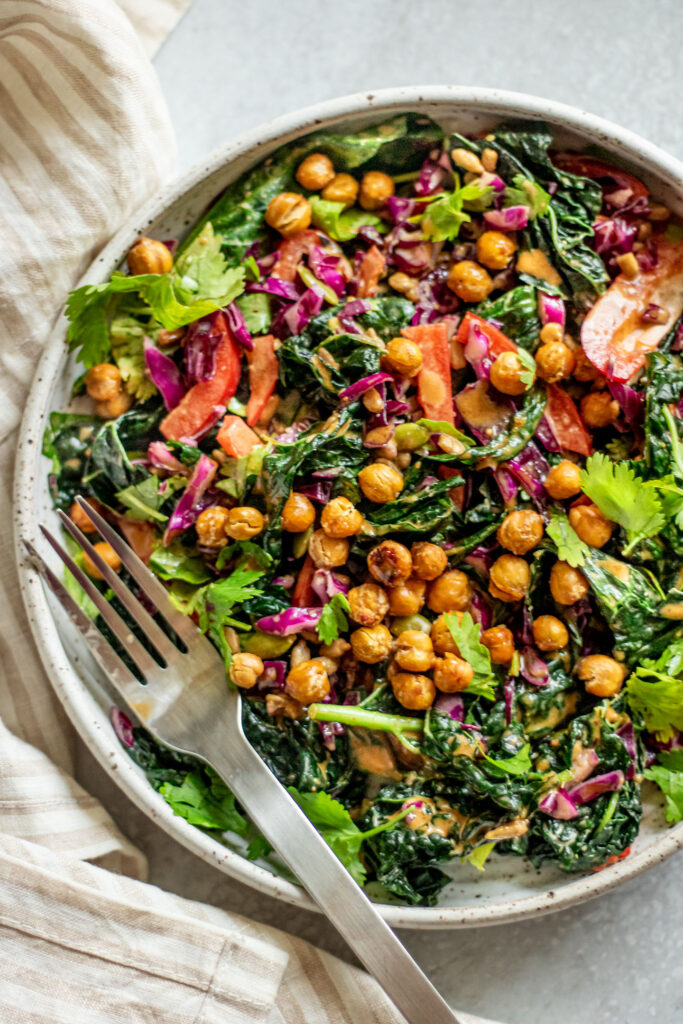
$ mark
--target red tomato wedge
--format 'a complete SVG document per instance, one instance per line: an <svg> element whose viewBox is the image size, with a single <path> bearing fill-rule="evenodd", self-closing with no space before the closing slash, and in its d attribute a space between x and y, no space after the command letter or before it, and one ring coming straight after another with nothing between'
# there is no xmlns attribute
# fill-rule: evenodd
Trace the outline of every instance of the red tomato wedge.
<svg viewBox="0 0 683 1024"><path fill-rule="evenodd" d="M229 457L238 458L248 455L254 448L262 443L257 434L240 417L232 414L225 416L217 435L217 442Z"/></svg>
<svg viewBox="0 0 683 1024"><path fill-rule="evenodd" d="M562 448L587 456L592 453L592 441L591 436L584 425L574 402L567 392L554 383L546 385L547 399L545 416L555 437Z"/></svg>
<svg viewBox="0 0 683 1024"><path fill-rule="evenodd" d="M631 846L628 846L620 855L613 854L609 856L603 864L591 869L593 873L599 872L625 858L629 856L631 851Z"/></svg>
<svg viewBox="0 0 683 1024"><path fill-rule="evenodd" d="M632 280L620 273L586 316L581 329L581 344L586 355L593 365L611 380L625 383L644 365L647 354L655 350L683 311L683 244L670 242L660 236L656 241L656 264L652 270L642 271ZM642 322L642 313L651 304L661 307L668 315L666 322L661 325Z"/></svg>
<svg viewBox="0 0 683 1024"><path fill-rule="evenodd" d="M596 158L572 153L562 153L553 156L553 163L561 169L573 174L585 177L598 179L609 178L613 180L619 188L627 188L631 190L634 198L647 197L649 193L645 185L638 179L627 171Z"/></svg>
<svg viewBox="0 0 683 1024"><path fill-rule="evenodd" d="M455 340L464 346L468 340L470 323L475 322L486 336L489 342L489 350L495 360L503 351L517 351L517 345L495 326L472 312L467 312L460 323Z"/></svg>
<svg viewBox="0 0 683 1024"><path fill-rule="evenodd" d="M289 239L283 240L278 247L277 253L278 258L272 273L280 279L289 282L295 282L298 265L304 255L308 253L310 249L320 243L320 237L318 231L311 229L307 229Z"/></svg>
<svg viewBox="0 0 683 1024"><path fill-rule="evenodd" d="M299 574L292 593L292 607L311 607L314 600L314 594L312 586L313 577L316 570L315 564L310 555L307 555Z"/></svg>
<svg viewBox="0 0 683 1024"><path fill-rule="evenodd" d="M273 393L277 383L279 371L279 363L275 352L273 336L267 335L253 339L253 350L246 353L249 369L250 396L247 405L247 423L251 426L258 422L266 405Z"/></svg>
<svg viewBox="0 0 683 1024"><path fill-rule="evenodd" d="M364 256L359 271L359 282L357 294L357 298L373 297L376 293L379 279L385 267L386 261L384 256L374 244Z"/></svg>
<svg viewBox="0 0 683 1024"><path fill-rule="evenodd" d="M211 333L220 336L216 351L215 371L211 379L197 383L187 392L178 405L169 412L160 425L161 433L169 440L193 440L203 435L217 420L237 390L240 377L242 347L234 341L223 312L215 315Z"/></svg>
<svg viewBox="0 0 683 1024"><path fill-rule="evenodd" d="M464 504L466 487L465 484L461 484L451 489L448 493L454 505L458 511L462 511ZM444 465L438 467L438 476L444 480L460 476L460 470L454 467Z"/></svg>
<svg viewBox="0 0 683 1024"><path fill-rule="evenodd" d="M418 400L427 418L444 421L454 424L455 420L451 380L450 356L447 325L442 323L409 326L401 330L402 335L415 342L421 349L423 362L417 378L418 388Z"/></svg>

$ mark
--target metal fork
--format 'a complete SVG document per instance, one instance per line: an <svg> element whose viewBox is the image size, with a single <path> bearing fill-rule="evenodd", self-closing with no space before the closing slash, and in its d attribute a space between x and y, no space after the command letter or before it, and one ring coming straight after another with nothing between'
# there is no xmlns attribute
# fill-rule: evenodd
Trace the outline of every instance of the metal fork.
<svg viewBox="0 0 683 1024"><path fill-rule="evenodd" d="M30 542L24 541L32 561L91 648L95 659L130 709L155 738L173 749L199 757L221 776L258 827L410 1024L458 1024L458 1019L355 881L248 741L242 729L240 696L227 687L223 659L189 619L173 607L162 584L107 522L80 497L77 503L116 552L148 603L160 613L187 649L181 652L115 572L102 559L78 527L62 512L58 513L64 527L92 562L166 665L162 669L90 579L43 525L41 532L92 601L145 680L142 685L90 619L86 616Z"/></svg>

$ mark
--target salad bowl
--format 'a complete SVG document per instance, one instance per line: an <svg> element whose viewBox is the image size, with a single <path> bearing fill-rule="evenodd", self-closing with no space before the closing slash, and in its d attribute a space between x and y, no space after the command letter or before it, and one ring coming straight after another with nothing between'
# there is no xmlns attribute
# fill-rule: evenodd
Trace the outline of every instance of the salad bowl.
<svg viewBox="0 0 683 1024"><path fill-rule="evenodd" d="M592 146L605 159L611 158L635 173L671 210L683 214L683 166L634 134L577 110L536 98L490 90L450 87L414 87L343 98L281 118L232 142L151 200L111 241L82 279L82 285L106 281L139 235L163 238L184 237L218 193L276 149L312 131L327 128L355 131L402 111L426 115L449 131L480 135L504 121L546 121L559 148L582 150ZM132 800L174 838L225 873L264 892L300 906L313 907L306 894L271 862L247 859L245 844L233 837L220 842L176 815L125 753L110 723L112 696L86 652L74 640L58 608L51 603L25 562L21 538L36 538L39 522L55 523L47 482L48 462L39 452L49 410L67 407L76 370L65 344L66 320L59 319L37 371L25 413L18 452L15 499L17 552L22 591L35 639L56 692L87 746ZM436 907L408 907L384 902L382 912L391 924L406 927L462 927L496 923L538 915L573 905L609 890L674 853L683 843L683 824L666 828L660 795L650 787L645 791L643 824L629 856L596 873L568 875L548 865L538 870L521 858L491 858L484 873L456 861Z"/></svg>

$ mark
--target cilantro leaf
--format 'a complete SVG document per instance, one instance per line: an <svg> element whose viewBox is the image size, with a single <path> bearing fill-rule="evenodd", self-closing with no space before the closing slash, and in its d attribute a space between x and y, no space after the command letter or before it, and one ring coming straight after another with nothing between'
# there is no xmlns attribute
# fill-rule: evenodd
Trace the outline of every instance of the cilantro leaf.
<svg viewBox="0 0 683 1024"><path fill-rule="evenodd" d="M317 632L320 642L324 644L330 644L338 637L340 632L348 630L348 621L345 613L350 611L350 606L347 598L342 592L333 596L329 602L325 605L317 627Z"/></svg>
<svg viewBox="0 0 683 1024"><path fill-rule="evenodd" d="M183 476L173 476L162 482L158 477L151 475L140 483L132 485L116 493L117 500L129 510L127 514L129 518L140 520L152 520L162 523L167 521L168 517L159 511L163 503L177 491L185 487L188 480Z"/></svg>
<svg viewBox="0 0 683 1024"><path fill-rule="evenodd" d="M644 771L644 777L656 783L665 795L666 801L666 809L665 814L667 822L674 823L683 821L683 750L677 750L669 753L663 753L658 756L660 763Z"/></svg>
<svg viewBox="0 0 683 1024"><path fill-rule="evenodd" d="M465 203L476 204L480 206L492 197L492 189L488 186L483 186L473 182L451 192L438 195L429 205L422 218L422 228L426 238L437 241L451 240L457 238L462 224L471 220L470 216L463 208Z"/></svg>
<svg viewBox="0 0 683 1024"><path fill-rule="evenodd" d="M641 713L647 731L656 733L658 739L665 742L672 737L674 729L683 730L683 639L672 643L656 661L646 659L629 677L626 684L627 697L632 709Z"/></svg>
<svg viewBox="0 0 683 1024"><path fill-rule="evenodd" d="M582 490L594 502L607 518L621 525L626 531L628 545L624 552L626 554L641 540L655 535L664 527L665 521L661 503L654 489L636 475L632 467L625 463L615 464L602 453L596 453L588 458L581 474Z"/></svg>
<svg viewBox="0 0 683 1024"><path fill-rule="evenodd" d="M486 760L498 770L504 773L515 775L521 775L531 771L530 745L527 743L520 751L511 757L506 759L495 759L491 757L483 751L482 752Z"/></svg>
<svg viewBox="0 0 683 1024"><path fill-rule="evenodd" d="M517 174L512 178L513 185L506 188L504 196L504 203L506 207L520 205L528 206L529 211L529 218L533 220L539 216L544 215L548 212L551 196L539 184L526 178L521 174Z"/></svg>
<svg viewBox="0 0 683 1024"><path fill-rule="evenodd" d="M208 829L233 832L243 837L247 834L248 824L246 818L236 809L234 796L222 780L209 767L201 770L190 772L179 786L166 782L160 788L160 792L175 814L183 818L193 825Z"/></svg>
<svg viewBox="0 0 683 1024"><path fill-rule="evenodd" d="M485 871L484 865L490 854L493 850L495 846L495 842L489 842L476 847L471 853L462 859L467 862L473 865L478 871Z"/></svg>
<svg viewBox="0 0 683 1024"><path fill-rule="evenodd" d="M352 240L358 233L361 227L368 225L374 227L382 233L388 231L388 225L378 216L358 208L346 209L345 204L323 200L320 196L312 195L308 200L311 207L313 224L334 240L343 242Z"/></svg>
<svg viewBox="0 0 683 1024"><path fill-rule="evenodd" d="M520 375L520 379L528 391L533 385L536 377L536 362L532 355L520 346L517 351L518 358L523 367L523 371Z"/></svg>
<svg viewBox="0 0 683 1024"><path fill-rule="evenodd" d="M583 566L586 557L589 553L589 548L578 536L572 527L565 513L554 511L549 522L546 527L546 532L556 546L558 558L573 567Z"/></svg>
<svg viewBox="0 0 683 1024"><path fill-rule="evenodd" d="M252 585L264 575L264 571L248 569L239 565L229 576L205 587L202 592L202 603L199 609L199 624L202 631L209 634L217 645L228 668L232 659L232 653L225 637L225 627L230 626L239 629L250 629L247 624L233 618L232 613L234 606L259 595L263 592Z"/></svg>
<svg viewBox="0 0 683 1024"><path fill-rule="evenodd" d="M445 622L457 647L461 657L471 665L474 671L474 678L467 688L467 693L489 699L494 699L494 688L496 681L492 673L490 653L480 640L481 626L474 622L470 613L465 612L459 621L456 614L451 612L444 615Z"/></svg>
<svg viewBox="0 0 683 1024"><path fill-rule="evenodd" d="M143 348L145 330L141 324L132 317L120 317L112 320L109 331L112 357L121 373L125 389L131 396L139 401L145 401L157 392L156 387L146 375Z"/></svg>

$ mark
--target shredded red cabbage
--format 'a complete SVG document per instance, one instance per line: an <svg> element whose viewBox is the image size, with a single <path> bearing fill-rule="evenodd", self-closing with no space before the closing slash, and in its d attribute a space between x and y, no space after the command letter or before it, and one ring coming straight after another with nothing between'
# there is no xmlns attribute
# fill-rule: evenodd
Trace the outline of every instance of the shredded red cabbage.
<svg viewBox="0 0 683 1024"><path fill-rule="evenodd" d="M322 614L322 607L316 608L306 608L292 607L284 610L274 615L263 617L256 622L256 627L263 632L280 636L285 636L311 629L315 629Z"/></svg>
<svg viewBox="0 0 683 1024"><path fill-rule="evenodd" d="M125 713L116 707L112 707L109 712L109 716L116 735L120 742L129 747L134 747L134 735L132 722Z"/></svg>
<svg viewBox="0 0 683 1024"><path fill-rule="evenodd" d="M297 492L320 504L327 504L330 499L332 480L320 480L309 484L302 484L297 486Z"/></svg>
<svg viewBox="0 0 683 1024"><path fill-rule="evenodd" d="M242 312L234 301L224 309L229 328L235 341L249 351L253 351L253 343L252 336L248 329Z"/></svg>
<svg viewBox="0 0 683 1024"><path fill-rule="evenodd" d="M175 408L187 392L187 388L181 371L172 358L157 348L146 335L143 341L143 352L147 376L159 391L167 411Z"/></svg>
<svg viewBox="0 0 683 1024"><path fill-rule="evenodd" d="M268 277L258 282L248 282L245 289L246 293L263 293L272 295L285 300L294 302L298 300L301 294L300 289L293 283L282 280L276 277Z"/></svg>
<svg viewBox="0 0 683 1024"><path fill-rule="evenodd" d="M184 354L187 380L190 385L211 379L214 375L216 363L216 352L224 331L214 329L218 313L213 313L189 325L185 338Z"/></svg>
<svg viewBox="0 0 683 1024"><path fill-rule="evenodd" d="M578 809L575 802L565 789L560 789L549 791L538 804L539 810L556 819L561 820L569 820L578 816Z"/></svg>
<svg viewBox="0 0 683 1024"><path fill-rule="evenodd" d="M202 454L194 467L184 492L177 503L168 521L163 540L164 547L168 545L175 536L191 527L196 521L200 513L209 505L202 501L206 491L212 482L218 467L217 463L206 455Z"/></svg>
<svg viewBox="0 0 683 1024"><path fill-rule="evenodd" d="M394 379L389 373L380 371L363 378L339 392L339 400L346 403L356 400L368 391Z"/></svg>
<svg viewBox="0 0 683 1024"><path fill-rule="evenodd" d="M313 576L311 585L314 592L324 606L326 604L338 593L346 594L349 589L348 581L339 577L332 570L317 569Z"/></svg>
<svg viewBox="0 0 683 1024"><path fill-rule="evenodd" d="M617 735L622 741L632 762L627 771L626 778L629 780L633 778L635 774L635 768L637 757L637 750L635 732L633 724L631 720L617 729Z"/></svg>
<svg viewBox="0 0 683 1024"><path fill-rule="evenodd" d="M520 672L525 679L531 684L537 686L545 686L549 684L550 680L550 674L546 662L542 660L536 651L531 647L526 647L521 651L520 658Z"/></svg>
<svg viewBox="0 0 683 1024"><path fill-rule="evenodd" d="M487 211L483 214L483 218L486 224L495 229L503 231L514 231L523 229L528 225L529 209L525 206L519 205L505 208L498 210L491 210Z"/></svg>
<svg viewBox="0 0 683 1024"><path fill-rule="evenodd" d="M149 462L156 468L166 470L173 473L187 475L189 471L188 467L183 464L174 456L166 443L159 441L154 441L149 444L147 455Z"/></svg>
<svg viewBox="0 0 683 1024"><path fill-rule="evenodd" d="M565 308L563 299L561 297L541 292L539 292L537 301L539 316L543 325L550 323L557 323L564 331L565 323Z"/></svg>
<svg viewBox="0 0 683 1024"><path fill-rule="evenodd" d="M447 714L453 719L459 722L463 722L465 713L464 708L464 700L460 694L444 694L439 695L434 703L434 708L442 713Z"/></svg>
<svg viewBox="0 0 683 1024"><path fill-rule="evenodd" d="M570 789L568 792L574 804L580 806L591 801L604 793L617 791L622 788L625 780L624 773L620 770L615 770L604 774L591 778Z"/></svg>
<svg viewBox="0 0 683 1024"><path fill-rule="evenodd" d="M608 381L608 388L613 397L618 403L626 419L631 425L636 426L640 424L644 418L645 408L645 393L637 391L628 385L612 381Z"/></svg>

